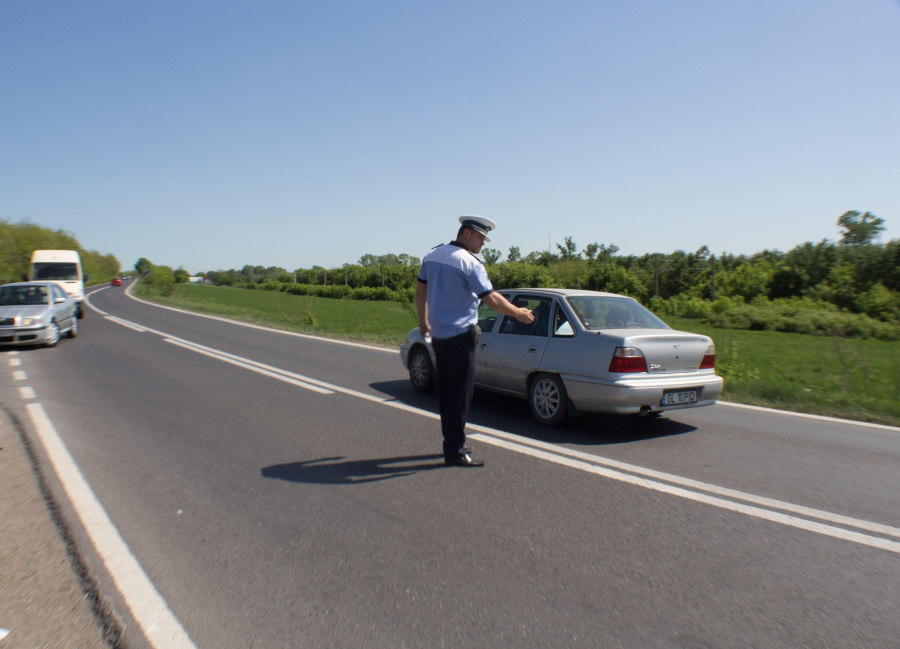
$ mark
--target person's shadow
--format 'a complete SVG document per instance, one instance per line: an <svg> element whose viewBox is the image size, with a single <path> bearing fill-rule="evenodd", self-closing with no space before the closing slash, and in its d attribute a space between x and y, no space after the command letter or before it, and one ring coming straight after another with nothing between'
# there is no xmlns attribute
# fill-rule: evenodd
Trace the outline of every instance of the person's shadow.
<svg viewBox="0 0 900 649"><path fill-rule="evenodd" d="M303 483L349 485L409 476L421 471L444 468L443 455L437 454L350 461L343 461L344 457L333 457L274 465L260 469L263 477Z"/></svg>

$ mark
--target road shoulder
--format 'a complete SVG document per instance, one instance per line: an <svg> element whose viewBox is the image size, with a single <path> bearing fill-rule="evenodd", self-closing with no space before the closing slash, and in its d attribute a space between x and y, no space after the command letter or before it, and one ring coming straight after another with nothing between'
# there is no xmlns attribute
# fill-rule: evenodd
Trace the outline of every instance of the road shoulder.
<svg viewBox="0 0 900 649"><path fill-rule="evenodd" d="M34 647L60 647L107 648L115 645L105 640L102 622L94 610L85 580L77 573L78 560L69 541L54 520L54 510L42 492L41 481L28 450L12 420L5 411L0 410L0 528L0 591L0 627L11 631L2 642L3 649Z"/></svg>

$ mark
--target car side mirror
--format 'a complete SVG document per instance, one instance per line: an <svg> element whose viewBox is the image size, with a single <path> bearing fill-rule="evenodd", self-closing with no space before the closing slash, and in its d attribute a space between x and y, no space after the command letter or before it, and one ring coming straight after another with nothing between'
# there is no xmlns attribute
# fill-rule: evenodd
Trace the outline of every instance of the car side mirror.
<svg viewBox="0 0 900 649"><path fill-rule="evenodd" d="M66 302L67 298L63 297L57 297L56 299L55 297L54 303L58 304Z"/></svg>

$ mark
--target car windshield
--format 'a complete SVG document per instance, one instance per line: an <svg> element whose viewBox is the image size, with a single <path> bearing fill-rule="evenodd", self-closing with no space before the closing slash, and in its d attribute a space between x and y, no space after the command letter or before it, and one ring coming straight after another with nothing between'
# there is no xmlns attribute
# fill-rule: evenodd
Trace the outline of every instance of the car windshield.
<svg viewBox="0 0 900 649"><path fill-rule="evenodd" d="M566 299L588 330L636 328L663 329L671 328L632 298L604 296L573 296Z"/></svg>
<svg viewBox="0 0 900 649"><path fill-rule="evenodd" d="M32 277L36 280L79 280L77 263L64 263L54 262L52 263L34 263L32 267L33 274Z"/></svg>
<svg viewBox="0 0 900 649"><path fill-rule="evenodd" d="M0 306L11 306L44 305L48 304L48 292L46 286L34 286L21 285L17 286L8 286L0 287Z"/></svg>

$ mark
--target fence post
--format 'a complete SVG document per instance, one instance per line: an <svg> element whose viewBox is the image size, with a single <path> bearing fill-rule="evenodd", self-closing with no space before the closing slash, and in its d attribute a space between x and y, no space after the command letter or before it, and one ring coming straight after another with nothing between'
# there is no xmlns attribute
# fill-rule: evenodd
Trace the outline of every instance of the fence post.
<svg viewBox="0 0 900 649"><path fill-rule="evenodd" d="M715 301L715 256L711 255L710 259L711 263L711 301Z"/></svg>

